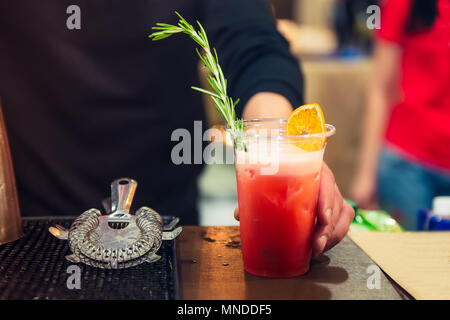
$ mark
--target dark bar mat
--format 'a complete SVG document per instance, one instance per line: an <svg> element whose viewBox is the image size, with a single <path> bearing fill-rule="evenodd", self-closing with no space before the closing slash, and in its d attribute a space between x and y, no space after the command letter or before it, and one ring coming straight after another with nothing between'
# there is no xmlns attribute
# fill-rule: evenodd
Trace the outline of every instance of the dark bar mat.
<svg viewBox="0 0 450 320"><path fill-rule="evenodd" d="M162 258L153 264L145 263L128 269L112 270L99 269L82 264L75 264L81 269L80 289L69 289L67 285L68 279L73 285L72 271L68 274L68 267L74 264L66 260L65 256L71 253L67 241L57 239L48 232L49 227L56 224L69 227L73 219L55 218L23 218L24 237L14 242L6 244L0 246L0 299L122 299L144 299L169 300L178 298L178 285L176 265L175 241L164 241L158 253ZM167 224L173 217L163 217Z"/></svg>

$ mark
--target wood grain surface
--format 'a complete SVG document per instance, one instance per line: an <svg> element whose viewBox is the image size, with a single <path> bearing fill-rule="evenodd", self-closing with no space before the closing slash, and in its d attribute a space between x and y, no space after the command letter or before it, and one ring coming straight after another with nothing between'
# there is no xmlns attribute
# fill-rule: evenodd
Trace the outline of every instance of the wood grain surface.
<svg viewBox="0 0 450 320"><path fill-rule="evenodd" d="M395 283L390 280L380 270L380 289L368 289L367 280L372 274L367 271L368 267L376 264L347 237L340 244L325 254L312 260L311 269L306 275L290 279L270 279L254 276L244 271L240 246L240 240L239 227L209 227L185 226L177 242L177 253L179 270L180 290L180 298L188 300L203 299L207 300L222 299L250 299L273 300L282 299L286 300L295 299L403 299L409 298Z"/></svg>

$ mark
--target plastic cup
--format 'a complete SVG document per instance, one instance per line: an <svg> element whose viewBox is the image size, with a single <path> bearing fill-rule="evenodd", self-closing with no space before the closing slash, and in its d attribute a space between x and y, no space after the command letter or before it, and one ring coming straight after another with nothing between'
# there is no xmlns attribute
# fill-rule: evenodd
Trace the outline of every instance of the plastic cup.
<svg viewBox="0 0 450 320"><path fill-rule="evenodd" d="M286 136L286 119L244 120L244 132L234 136L235 140L235 162L239 208L241 242L244 267L247 272L258 276L276 278L296 277L305 273L309 270L312 248L312 238L315 222L321 170L325 146L319 151L306 151L299 147L302 143L331 136L335 133L335 127L326 124L326 132L321 134Z"/></svg>

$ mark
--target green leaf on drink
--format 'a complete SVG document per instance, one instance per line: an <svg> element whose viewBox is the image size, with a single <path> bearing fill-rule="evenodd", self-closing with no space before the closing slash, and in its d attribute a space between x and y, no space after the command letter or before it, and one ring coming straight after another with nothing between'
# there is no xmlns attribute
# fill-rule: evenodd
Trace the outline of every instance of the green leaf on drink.
<svg viewBox="0 0 450 320"><path fill-rule="evenodd" d="M209 95L214 102L217 110L225 120L232 135L236 148L246 151L246 147L242 140L242 135L238 133L243 132L243 120L236 118L235 108L240 99L235 100L227 95L227 81L220 66L217 53L214 48L211 49L206 33L202 25L197 20L198 31L190 24L177 12L175 12L179 19L178 24L174 25L163 23L157 23L152 29L156 31L148 36L154 41L165 39L177 33L182 33L186 34L200 46L203 51L203 55L197 48L196 50L197 54L204 65L210 72L206 79L214 92L194 86L191 88L204 94Z"/></svg>

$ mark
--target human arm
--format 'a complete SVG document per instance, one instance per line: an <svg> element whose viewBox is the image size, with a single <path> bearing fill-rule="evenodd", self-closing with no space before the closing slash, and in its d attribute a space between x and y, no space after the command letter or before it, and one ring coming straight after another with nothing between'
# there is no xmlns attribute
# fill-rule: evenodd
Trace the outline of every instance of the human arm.
<svg viewBox="0 0 450 320"><path fill-rule="evenodd" d="M390 106L395 99L397 94L397 88L401 50L398 44L385 41L378 41L375 48L374 59L374 78L369 88L366 108L363 121L363 132L360 155L356 174L351 188L350 195L358 204L361 208L373 208L377 206L376 201L376 175L379 152L381 148Z"/></svg>
<svg viewBox="0 0 450 320"><path fill-rule="evenodd" d="M261 0L239 1L230 0L226 2L211 1L214 10L209 11L210 17L205 17L207 31L212 40L213 46L217 49L223 70L229 80L230 96L241 99L240 108L237 113L241 113L245 119L258 118L287 118L293 109L303 103L303 82L298 62L289 52L289 48L287 43L276 30L276 26L266 2ZM354 215L353 209L344 201L335 182L334 177L330 169L324 164L322 170L317 213L318 217L313 240L313 253L316 255L331 248L343 238L347 232ZM235 216L239 220L239 211L236 207Z"/></svg>
<svg viewBox="0 0 450 320"><path fill-rule="evenodd" d="M296 107L303 104L303 79L300 69L298 60L290 54L288 43L277 30L275 21L268 0L249 0L245 1L235 0L222 1L216 0L206 0L204 4L205 10L203 22L212 46L217 49L221 66L228 81L228 94L232 97L241 99L236 109L238 116L246 117L252 113L244 114L244 107L250 109L255 105L255 101L262 102L267 106L266 110L274 109L267 114L286 117L291 111L283 100L287 100L291 105ZM269 97L270 102L276 100L282 103L274 104L264 103L263 98Z"/></svg>

